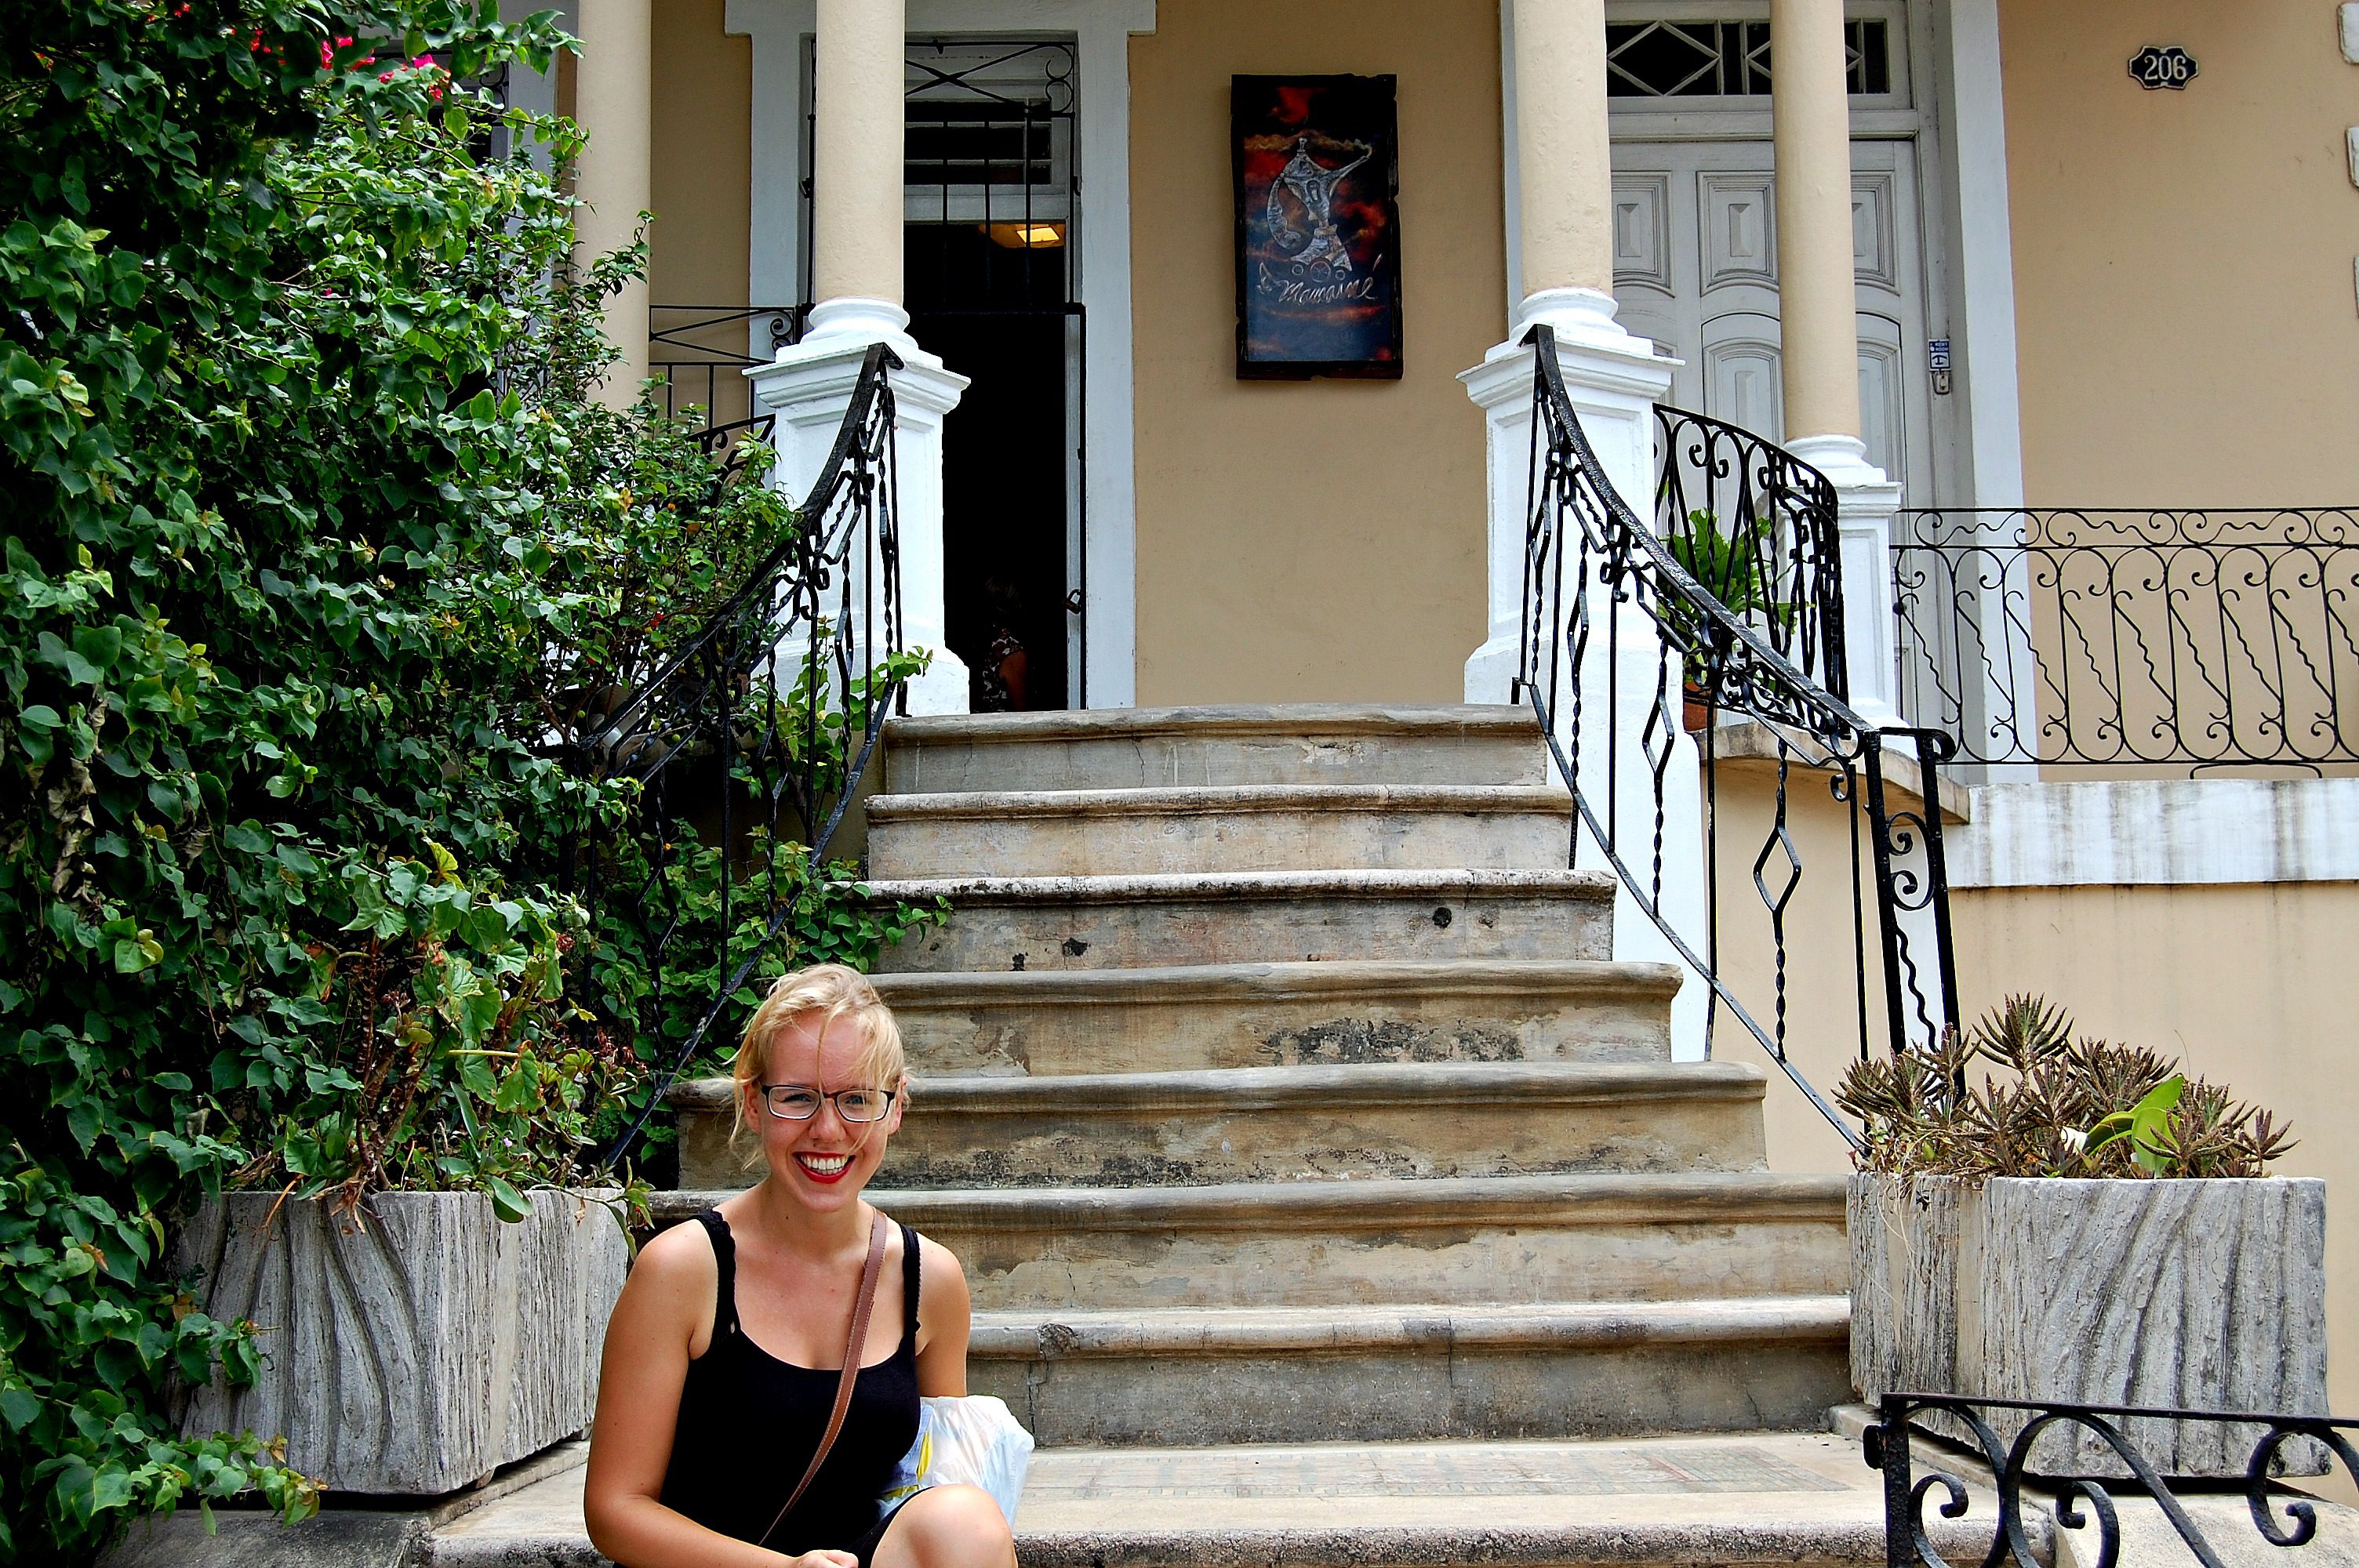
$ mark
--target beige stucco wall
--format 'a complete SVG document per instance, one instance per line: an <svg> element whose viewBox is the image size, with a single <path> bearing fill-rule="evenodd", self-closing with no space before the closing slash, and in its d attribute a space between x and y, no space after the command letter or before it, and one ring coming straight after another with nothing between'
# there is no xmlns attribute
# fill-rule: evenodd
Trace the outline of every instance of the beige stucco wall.
<svg viewBox="0 0 2359 1568"><path fill-rule="evenodd" d="M2343 134L2359 117L2359 70L2340 58L2333 5L2320 0L2000 0L2026 488L2033 504L2277 505L2351 502L2359 489L2359 305L2354 305L2354 256L2359 254L2359 194L2351 182ZM2129 78L2125 62L2147 44L2185 46L2201 70L2186 91L2146 91Z"/></svg>
<svg viewBox="0 0 2359 1568"><path fill-rule="evenodd" d="M1157 33L1132 40L1132 199L1136 488L1137 701L1453 700L1462 693L1462 662L1484 635L1483 424L1454 377L1505 333L1498 27L1495 0L1420 0L1415 5L1315 0L1277 8L1251 0L1160 0ZM1398 77L1405 343L1401 382L1241 383L1234 378L1234 211L1226 122L1232 73L1393 73Z"/></svg>
<svg viewBox="0 0 2359 1568"><path fill-rule="evenodd" d="M751 39L724 33L724 0L658 0L654 12L652 61L652 205L657 218L650 229L650 297L656 306L745 306L749 273L751 159ZM750 411L744 379L732 372L715 377L714 419L724 422L744 417ZM745 328L735 323L699 337L735 353L745 351ZM661 360L670 351L658 345L651 357ZM658 328L670 324L658 308ZM704 396L700 376L695 397Z"/></svg>
<svg viewBox="0 0 2359 1568"><path fill-rule="evenodd" d="M2359 1410L2359 1143L2346 1130L2359 1121L2359 882L2292 882L2264 885L2139 886L1955 890L1952 896L1961 995L1970 1020L2012 993L2039 993L2071 1013L2082 1032L2153 1048L2289 1121L2299 1144L2273 1171L2327 1179L2331 1399L2336 1411ZM1795 1062L1812 1083L1831 1092L1858 1048L1847 881L1848 813L1828 797L1822 775L1796 773L1789 785L1788 824L1810 873L1789 918L1788 985ZM1767 771L1751 766L1722 774L1723 964L1738 991L1767 1019L1775 991L1766 919L1750 882L1752 860L1770 822L1773 786ZM1774 1081L1767 1101L1769 1161L1777 1170L1847 1169L1845 1147L1797 1089ZM1716 1054L1775 1068L1736 1025L1723 1025ZM1880 968L1870 936L1871 997L1880 998Z"/></svg>

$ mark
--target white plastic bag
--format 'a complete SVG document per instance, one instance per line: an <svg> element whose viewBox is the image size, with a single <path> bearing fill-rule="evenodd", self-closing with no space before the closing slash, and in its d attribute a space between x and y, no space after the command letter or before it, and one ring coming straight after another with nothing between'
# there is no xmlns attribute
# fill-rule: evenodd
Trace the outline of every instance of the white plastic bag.
<svg viewBox="0 0 2359 1568"><path fill-rule="evenodd" d="M1035 1439L1017 1422L1002 1400L990 1396L922 1398L918 1439L899 1462L881 1502L888 1509L927 1487L957 1484L975 1485L992 1496L1013 1530Z"/></svg>

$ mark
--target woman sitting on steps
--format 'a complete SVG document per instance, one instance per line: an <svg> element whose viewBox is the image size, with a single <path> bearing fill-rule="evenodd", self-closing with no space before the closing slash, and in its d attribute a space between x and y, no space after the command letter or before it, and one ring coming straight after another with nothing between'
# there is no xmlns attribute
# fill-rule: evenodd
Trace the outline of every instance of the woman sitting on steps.
<svg viewBox="0 0 2359 1568"><path fill-rule="evenodd" d="M737 1131L755 1130L770 1173L760 1184L658 1237L641 1251L608 1324L583 1512L592 1545L624 1568L1015 1568L1011 1532L992 1497L973 1486L931 1487L881 1515L878 1499L919 1432L920 1395L965 1395L971 1301L958 1260L905 1226L888 1226L857 1379L835 1443L798 1498L794 1496L829 1426L876 1214L861 1197L902 1117L906 1074L897 1024L864 976L830 964L780 978L747 1024L734 1066Z"/></svg>

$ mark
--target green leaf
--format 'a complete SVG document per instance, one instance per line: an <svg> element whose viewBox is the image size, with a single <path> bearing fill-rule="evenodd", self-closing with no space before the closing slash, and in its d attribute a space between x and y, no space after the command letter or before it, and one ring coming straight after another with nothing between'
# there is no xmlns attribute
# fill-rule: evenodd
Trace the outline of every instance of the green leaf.
<svg viewBox="0 0 2359 1568"><path fill-rule="evenodd" d="M495 1212L502 1220L512 1223L520 1222L528 1217L531 1207L513 1184L499 1176L486 1176L485 1186Z"/></svg>

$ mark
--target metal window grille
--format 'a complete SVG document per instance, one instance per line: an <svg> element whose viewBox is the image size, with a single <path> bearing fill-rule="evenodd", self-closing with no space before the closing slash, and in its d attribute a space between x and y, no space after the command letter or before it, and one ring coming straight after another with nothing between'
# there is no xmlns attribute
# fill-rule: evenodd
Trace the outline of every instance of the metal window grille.
<svg viewBox="0 0 2359 1568"><path fill-rule="evenodd" d="M1607 27L1608 96L1653 98L1764 96L1771 91L1771 42L1769 24L1764 20L1661 20L1610 24ZM1892 91L1888 22L1864 17L1845 22L1846 70L1851 94L1880 95Z"/></svg>

